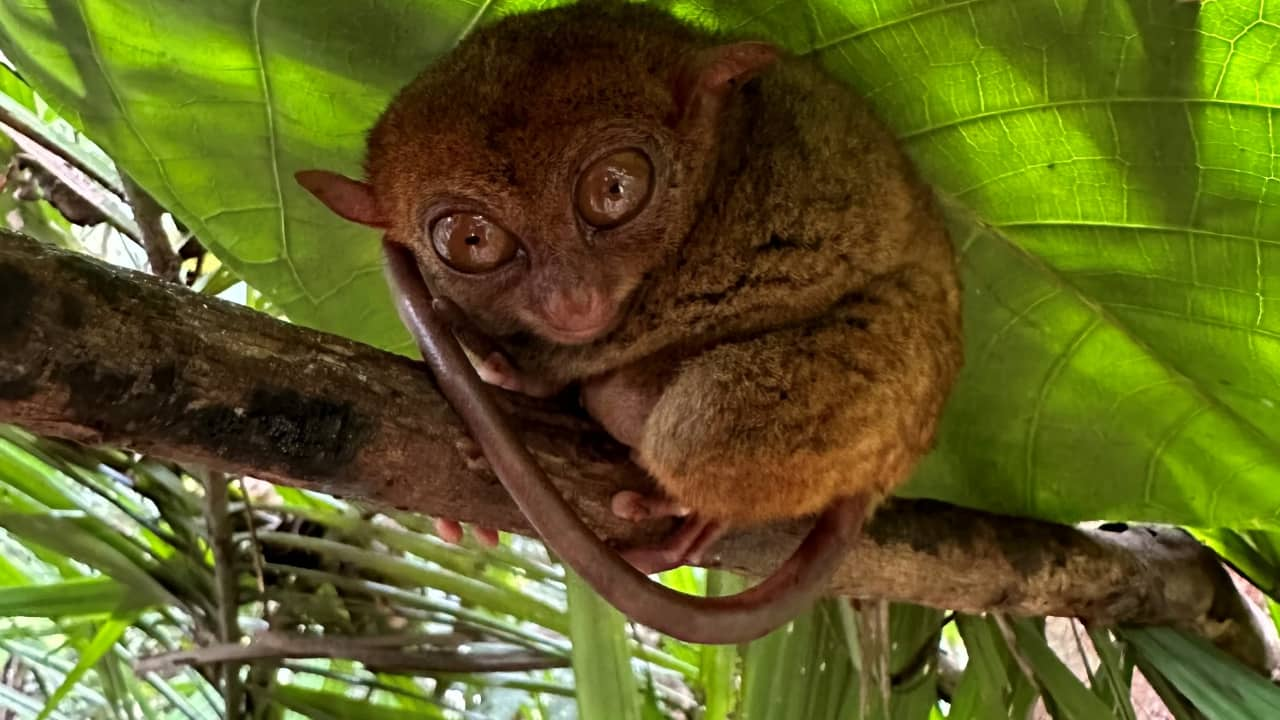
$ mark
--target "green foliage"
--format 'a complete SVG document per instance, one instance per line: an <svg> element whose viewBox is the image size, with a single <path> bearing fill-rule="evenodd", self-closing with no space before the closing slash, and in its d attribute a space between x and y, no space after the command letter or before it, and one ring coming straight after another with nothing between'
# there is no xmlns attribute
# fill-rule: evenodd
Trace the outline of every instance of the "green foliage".
<svg viewBox="0 0 1280 720"><path fill-rule="evenodd" d="M1241 720L1280 716L1280 696L1275 685L1254 674L1240 674L1232 671L1233 661L1221 651L1199 638L1192 637L1168 628L1124 629L1119 635L1132 645L1142 659L1145 672L1166 677L1173 686L1211 720Z"/></svg>
<svg viewBox="0 0 1280 720"><path fill-rule="evenodd" d="M993 620L962 616L956 619L968 658L968 662L953 694L950 718L954 720L984 720L988 718L1006 718L1010 720L1026 717L1037 695L1036 689L1031 681L1018 667L1003 636Z"/></svg>
<svg viewBox="0 0 1280 720"><path fill-rule="evenodd" d="M1280 10L1259 0L1205 2L886 0L870 4L837 0L654 0L706 26L770 38L819 62L865 95L903 140L944 203L961 256L966 290L967 366L945 420L939 446L904 493L1050 520L1145 519L1192 525L1273 596L1280 584L1280 391L1280 161L1273 130L1280 107ZM398 86L478 24L549 3L537 1L356 0L340 3L35 1L0 3L0 47L22 76L0 69L0 109L90 170L109 190L121 184L114 162L149 191L226 263L196 285L211 294L248 280L247 305L406 353L411 348L386 299L374 234L335 219L291 182L295 170L318 166L358 175L363 133ZM356 635L382 630L389 617L416 627L444 627L573 661L569 673L395 675L341 660L297 661L250 672L280 706L310 717L457 717L452 690L476 716L558 717L575 701L582 717L652 717L690 702L670 688L690 688L707 718L849 717L864 705L872 717L939 718L938 612L894 605L887 648L867 645L867 618L833 602L745 648L695 648L666 639L657 647L630 639L623 621L527 544L487 552L442 544L411 517L385 522L321 495L281 488L263 513L314 532L238 532L236 540L262 554L260 567L239 566L243 624L266 623L266 602L290 609L268 622ZM203 675L129 673L131 661L209 635L215 585L198 491L177 469L120 455L101 456L5 430L0 448L0 656L20 660L45 701L0 681L0 705L30 717L216 717L221 700ZM949 692L948 718L1023 718L1039 697L1058 717L1134 717L1129 700L1135 662L1178 717L1266 717L1276 713L1275 690L1211 648L1166 630L1088 633L1100 661L1082 683L1033 622L959 616L956 646L968 657ZM17 203L6 193L0 211L50 243L73 244L73 230L46 204ZM886 666L894 682L888 709L862 683ZM705 575L683 570L663 579L699 591ZM250 511L241 497L226 515Z"/></svg>
<svg viewBox="0 0 1280 720"><path fill-rule="evenodd" d="M1069 720L1087 720L1110 716L1110 708L1080 683L1073 673L1058 657L1049 646L1041 630L1031 621L1024 619L1009 621L1014 640L1035 679L1051 696L1061 716Z"/></svg>
<svg viewBox="0 0 1280 720"><path fill-rule="evenodd" d="M575 648L573 666L578 689L579 717L615 718L619 720L641 720L641 707L635 679L630 666L630 654L626 644L625 618L591 589L583 580L570 570L566 574L569 620L569 637Z"/></svg>

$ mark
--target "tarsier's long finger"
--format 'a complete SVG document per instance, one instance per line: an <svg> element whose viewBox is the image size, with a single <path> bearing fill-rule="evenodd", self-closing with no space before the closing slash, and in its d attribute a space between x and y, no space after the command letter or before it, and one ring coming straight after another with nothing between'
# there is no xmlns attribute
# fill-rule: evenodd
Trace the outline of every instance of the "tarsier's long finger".
<svg viewBox="0 0 1280 720"><path fill-rule="evenodd" d="M494 353L500 353L500 348L488 335L482 332L475 326L467 315L452 301L446 298L437 297L432 299L432 310L438 314L450 327L454 335L462 346L477 357L484 358Z"/></svg>
<svg viewBox="0 0 1280 720"><path fill-rule="evenodd" d="M528 383L524 381L509 360L500 352L494 352L481 358L475 366L478 374L486 383L514 392L526 394Z"/></svg>
<svg viewBox="0 0 1280 720"><path fill-rule="evenodd" d="M476 358L475 367L477 373L485 383L511 391L534 397L550 397L561 389L533 379L518 370L490 337L478 329L456 304L445 298L435 298L432 302L432 309L448 323L459 343Z"/></svg>
<svg viewBox="0 0 1280 720"><path fill-rule="evenodd" d="M680 527L657 545L631 549L622 553L623 557L636 568L647 574L652 574L679 567L691 563L700 562L706 549L724 533L722 524L701 518L673 500L661 494L645 494L633 491L622 491L615 494L611 501L611 510L616 516L634 522L667 517L680 517L684 519Z"/></svg>
<svg viewBox="0 0 1280 720"><path fill-rule="evenodd" d="M465 435L455 443L455 447L461 455L467 468L476 472L492 472L492 468L481 447L471 438Z"/></svg>
<svg viewBox="0 0 1280 720"><path fill-rule="evenodd" d="M462 524L456 520L437 518L434 522L436 534L447 542L457 544L461 542L464 532ZM492 528L472 527L472 533L481 544L490 547L497 546L499 538L498 531Z"/></svg>
<svg viewBox="0 0 1280 720"><path fill-rule="evenodd" d="M668 517L687 517L691 511L663 495L649 495L633 491L620 491L614 495L611 501L611 510L617 517L634 522L639 522L650 519L658 519Z"/></svg>
<svg viewBox="0 0 1280 720"><path fill-rule="evenodd" d="M479 376L485 383L516 392L523 392L521 380L514 366L509 362L496 343L486 334L480 331L457 305L447 298L433 298L432 309L444 319L461 345L477 359L475 367Z"/></svg>
<svg viewBox="0 0 1280 720"><path fill-rule="evenodd" d="M646 574L653 574L700 562L707 549L724 534L724 527L720 523L703 519L695 514L685 519L679 528L658 545L627 550L622 553L623 557L635 567Z"/></svg>
<svg viewBox="0 0 1280 720"><path fill-rule="evenodd" d="M438 518L434 520L434 528L437 535L448 543L457 544L461 542L463 535L463 530L462 526L458 521L448 519Z"/></svg>

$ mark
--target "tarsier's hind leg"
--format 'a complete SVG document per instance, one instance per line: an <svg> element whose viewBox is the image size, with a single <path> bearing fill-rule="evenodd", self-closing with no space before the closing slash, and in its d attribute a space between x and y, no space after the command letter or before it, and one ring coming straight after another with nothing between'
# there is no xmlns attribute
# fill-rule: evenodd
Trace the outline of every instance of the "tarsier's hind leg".
<svg viewBox="0 0 1280 720"><path fill-rule="evenodd" d="M932 442L937 415L959 367L960 354L953 292L913 267L871 284L810 324L721 345L685 362L652 409L637 450L639 459L676 503L699 509L700 521L739 525L820 512L841 497L862 496L872 505L905 479Z"/></svg>

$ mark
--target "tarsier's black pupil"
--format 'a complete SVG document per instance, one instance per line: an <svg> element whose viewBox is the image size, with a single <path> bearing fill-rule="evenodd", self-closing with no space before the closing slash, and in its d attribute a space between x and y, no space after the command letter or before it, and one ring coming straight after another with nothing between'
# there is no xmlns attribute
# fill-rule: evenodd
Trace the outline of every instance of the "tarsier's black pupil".
<svg viewBox="0 0 1280 720"><path fill-rule="evenodd" d="M614 195L618 195L621 194L622 189L619 183L618 184L616 181L611 184L609 188L609 192Z"/></svg>
<svg viewBox="0 0 1280 720"><path fill-rule="evenodd" d="M466 237L464 241L467 245L472 246L478 245L480 242L480 238L476 235L473 234Z"/></svg>

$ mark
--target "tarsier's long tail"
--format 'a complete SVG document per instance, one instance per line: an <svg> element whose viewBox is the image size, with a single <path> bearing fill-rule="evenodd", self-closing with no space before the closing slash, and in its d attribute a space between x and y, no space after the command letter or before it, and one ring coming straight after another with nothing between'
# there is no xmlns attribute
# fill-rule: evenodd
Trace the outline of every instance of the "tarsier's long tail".
<svg viewBox="0 0 1280 720"><path fill-rule="evenodd" d="M678 592L650 580L597 537L558 492L517 437L486 386L474 370L441 313L434 311L432 298L409 250L384 238L388 276L394 288L400 316L416 340L443 393L484 452L494 472L545 543L604 598L632 620L679 639L702 644L734 644L759 638L801 614L822 593L852 540L859 532L870 510L870 497L862 495L841 499L827 509L799 547L769 578L740 594L718 597L697 597Z"/></svg>

